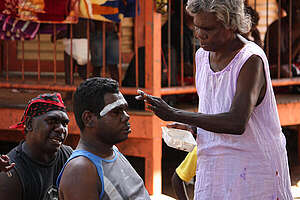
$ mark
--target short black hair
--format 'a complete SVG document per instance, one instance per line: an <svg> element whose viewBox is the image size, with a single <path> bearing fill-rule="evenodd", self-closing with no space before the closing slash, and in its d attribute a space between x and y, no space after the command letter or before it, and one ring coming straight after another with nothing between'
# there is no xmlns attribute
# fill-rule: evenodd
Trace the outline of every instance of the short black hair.
<svg viewBox="0 0 300 200"><path fill-rule="evenodd" d="M78 86L74 95L73 109L74 111L76 122L82 132L85 128L81 117L82 117L83 112L87 110L98 115L100 112L104 107L105 102L104 101L104 95L107 93L118 93L119 91L119 86L117 81L107 78L95 77L86 80L83 82Z"/></svg>

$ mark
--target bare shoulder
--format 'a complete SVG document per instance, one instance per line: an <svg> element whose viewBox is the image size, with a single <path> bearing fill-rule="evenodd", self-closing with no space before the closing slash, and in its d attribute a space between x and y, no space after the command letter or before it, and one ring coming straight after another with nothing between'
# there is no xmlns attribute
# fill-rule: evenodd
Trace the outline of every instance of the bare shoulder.
<svg viewBox="0 0 300 200"><path fill-rule="evenodd" d="M4 198L2 199L18 200L22 198L22 186L18 175L15 169L11 169L8 173L4 172L0 172L0 193L1 199Z"/></svg>
<svg viewBox="0 0 300 200"><path fill-rule="evenodd" d="M96 199L99 195L99 188L102 188L98 185L102 183L100 183L98 174L96 166L86 157L81 156L73 159L67 164L64 171L60 182L59 189L60 198L66 200L70 199L74 200L81 199Z"/></svg>
<svg viewBox="0 0 300 200"><path fill-rule="evenodd" d="M251 71L263 71L264 69L264 65L263 61L261 57L257 55L253 55L248 58L248 59L244 64L242 70L244 69L248 70L247 69Z"/></svg>
<svg viewBox="0 0 300 200"><path fill-rule="evenodd" d="M70 178L73 177L82 179L89 175L95 175L96 172L97 174L97 170L94 164L87 158L83 156L80 156L73 159L67 164L63 173L62 179L66 177L68 177L67 180L72 180L68 178Z"/></svg>
<svg viewBox="0 0 300 200"><path fill-rule="evenodd" d="M259 55L255 55L255 54L251 56L250 56L246 62L245 64L250 63L250 64L263 65L263 61L261 57Z"/></svg>
<svg viewBox="0 0 300 200"><path fill-rule="evenodd" d="M248 59L244 64L239 74L238 83L238 91L240 88L242 93L245 89L248 90L254 89L258 89L257 93L266 83L266 80L263 60L260 56L256 55L251 55Z"/></svg>

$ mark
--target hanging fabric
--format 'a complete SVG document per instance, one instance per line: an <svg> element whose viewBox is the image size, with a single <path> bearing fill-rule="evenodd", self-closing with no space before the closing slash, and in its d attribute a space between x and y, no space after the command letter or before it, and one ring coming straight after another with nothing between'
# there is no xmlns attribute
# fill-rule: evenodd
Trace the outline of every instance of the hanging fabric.
<svg viewBox="0 0 300 200"><path fill-rule="evenodd" d="M21 39L25 40L29 40L34 39L39 29L40 25L39 23L28 21L20 20L14 17L13 16L0 14L0 39L11 40L21 40Z"/></svg>
<svg viewBox="0 0 300 200"><path fill-rule="evenodd" d="M0 3L0 13L6 15L15 16L13 17L17 16L18 10L17 11L18 3L20 1L16 0L1 0Z"/></svg>
<svg viewBox="0 0 300 200"><path fill-rule="evenodd" d="M0 14L6 15L27 21L28 20L40 23L77 23L78 21L79 4L79 0L4 0L6 1L0 0Z"/></svg>
<svg viewBox="0 0 300 200"><path fill-rule="evenodd" d="M0 39L11 40L29 40L34 39L37 33L51 34L53 35L56 29L56 34L67 29L67 25L63 23L77 23L78 19L78 8L79 0L4 0L6 1L0 0ZM54 29L54 23L56 24Z"/></svg>
<svg viewBox="0 0 300 200"><path fill-rule="evenodd" d="M44 0L19 0L18 6L19 10L31 11L37 13L45 13L44 9L45 7L45 5Z"/></svg>
<svg viewBox="0 0 300 200"><path fill-rule="evenodd" d="M77 23L78 21L78 1L80 0L20 0L24 3L20 3L18 11L19 17L23 20L31 20L40 23Z"/></svg>
<svg viewBox="0 0 300 200"><path fill-rule="evenodd" d="M135 14L136 4L136 0L105 0L101 1L97 0L80 0L80 4L79 15L84 18L86 18L103 21L112 22L119 22L125 17L135 17L136 13Z"/></svg>

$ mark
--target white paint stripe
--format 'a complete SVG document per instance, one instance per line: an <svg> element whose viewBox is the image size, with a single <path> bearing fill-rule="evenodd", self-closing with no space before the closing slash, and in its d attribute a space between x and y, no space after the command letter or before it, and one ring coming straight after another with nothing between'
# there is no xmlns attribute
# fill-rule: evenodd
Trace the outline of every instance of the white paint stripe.
<svg viewBox="0 0 300 200"><path fill-rule="evenodd" d="M126 105L127 102L126 101L123 97L122 95L122 98L112 103L105 106L100 113L101 118L102 117L109 112L115 108L122 105Z"/></svg>

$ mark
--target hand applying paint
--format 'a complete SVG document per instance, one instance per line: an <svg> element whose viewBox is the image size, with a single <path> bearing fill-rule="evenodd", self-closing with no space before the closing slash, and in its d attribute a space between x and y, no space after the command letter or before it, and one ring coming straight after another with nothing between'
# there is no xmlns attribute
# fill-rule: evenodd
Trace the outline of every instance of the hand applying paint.
<svg viewBox="0 0 300 200"><path fill-rule="evenodd" d="M138 96L134 97L138 100L142 100L143 97L147 95L145 92L139 89L137 89L137 92Z"/></svg>
<svg viewBox="0 0 300 200"><path fill-rule="evenodd" d="M173 113L176 112L176 109L168 105L163 99L147 94L144 91L137 89L138 96L134 97L138 100L143 100L146 104L146 108L149 109L154 112L154 114L158 116L160 118L165 121L175 121L171 118L173 117Z"/></svg>

